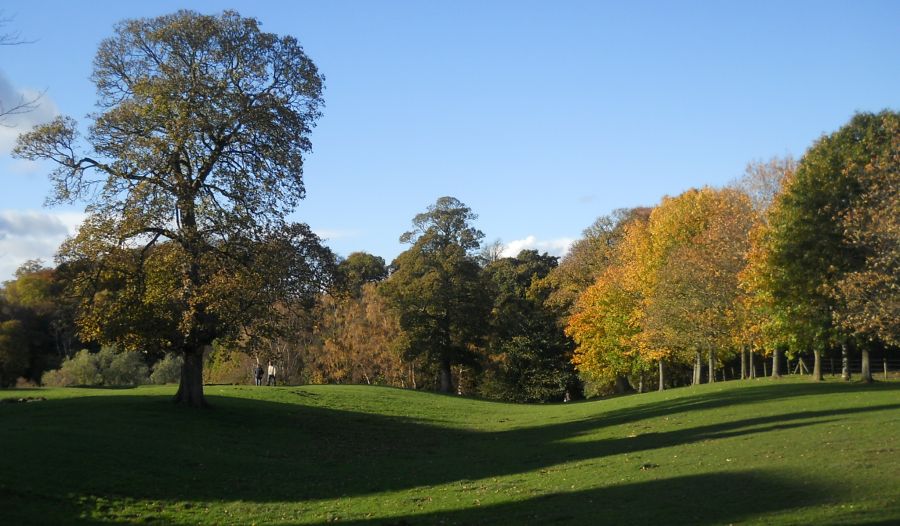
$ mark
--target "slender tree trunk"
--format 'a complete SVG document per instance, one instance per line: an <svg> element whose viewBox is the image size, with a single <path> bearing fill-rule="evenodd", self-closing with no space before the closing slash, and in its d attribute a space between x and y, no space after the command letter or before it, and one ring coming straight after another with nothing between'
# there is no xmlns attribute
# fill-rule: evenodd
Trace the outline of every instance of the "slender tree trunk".
<svg viewBox="0 0 900 526"><path fill-rule="evenodd" d="M821 364L822 360L821 355L821 350L817 348L813 352L814 356L813 379L815 381L822 381L823 377Z"/></svg>
<svg viewBox="0 0 900 526"><path fill-rule="evenodd" d="M781 351L776 347L773 351L772 378L781 378Z"/></svg>
<svg viewBox="0 0 900 526"><path fill-rule="evenodd" d="M756 377L756 373L755 366L753 358L754 354L752 349L748 349L748 361L750 377L752 379Z"/></svg>
<svg viewBox="0 0 900 526"><path fill-rule="evenodd" d="M179 388L173 400L175 403L184 405L188 407L203 408L210 407L204 396L203 389L202 371L203 361L203 351L204 347L200 347L191 349L184 349L183 356L184 361L181 373Z"/></svg>
<svg viewBox="0 0 900 526"><path fill-rule="evenodd" d="M767 364L765 360L763 359L762 363L763 367L763 377L768 377Z"/></svg>
<svg viewBox="0 0 900 526"><path fill-rule="evenodd" d="M885 355L883 357L883 370L884 380L888 380L888 362L886 353L885 351Z"/></svg>
<svg viewBox="0 0 900 526"><path fill-rule="evenodd" d="M638 392L639 394L645 392L645 377L643 372L642 372L639 377Z"/></svg>
<svg viewBox="0 0 900 526"><path fill-rule="evenodd" d="M861 378L863 382L867 383L871 383L873 380L871 370L870 358L868 349L864 347L861 351L862 356L861 359Z"/></svg>
<svg viewBox="0 0 900 526"><path fill-rule="evenodd" d="M841 378L845 381L849 381L852 375L851 374L849 364L849 350L847 345L844 342L841 346L842 372Z"/></svg>
<svg viewBox="0 0 900 526"><path fill-rule="evenodd" d="M740 375L740 379L743 380L748 378L747 363L747 348L744 346L741 347L740 358L741 366Z"/></svg>
<svg viewBox="0 0 900 526"><path fill-rule="evenodd" d="M446 359L442 359L440 365L440 392L445 393L451 393L452 389L452 373L450 361Z"/></svg>
<svg viewBox="0 0 900 526"><path fill-rule="evenodd" d="M700 385L702 378L702 355L700 351L696 351L696 357L694 367L693 377L692 381L692 385Z"/></svg>
<svg viewBox="0 0 900 526"><path fill-rule="evenodd" d="M665 391L665 375L664 364L661 359L659 362L659 391Z"/></svg>
<svg viewBox="0 0 900 526"><path fill-rule="evenodd" d="M708 382L712 383L716 382L715 373L715 357L713 351L709 349L708 354L708 365L709 368L708 373Z"/></svg>

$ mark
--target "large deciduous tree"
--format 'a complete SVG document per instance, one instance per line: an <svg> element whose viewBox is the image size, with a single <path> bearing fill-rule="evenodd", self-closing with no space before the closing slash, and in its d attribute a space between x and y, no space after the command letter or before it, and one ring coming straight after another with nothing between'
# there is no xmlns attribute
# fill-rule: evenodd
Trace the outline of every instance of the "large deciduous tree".
<svg viewBox="0 0 900 526"><path fill-rule="evenodd" d="M889 184L891 170L896 171L897 114L885 111L879 114L861 113L839 130L818 140L802 158L797 169L773 203L761 241L760 284L762 293L769 296L791 344L802 350L813 348L818 362L822 349L840 344L843 354L843 377L849 380L848 347L855 342L862 349L862 378L867 381L871 380L866 336L872 334L867 327L853 322L857 314L871 307L857 301L863 296L850 291L861 281L879 283L869 271L882 265L874 247L854 234L854 223L869 224L870 207L878 205L866 197L879 192L878 185ZM868 294L877 286L857 289ZM888 291L891 283L897 276L889 276ZM842 318L847 324L838 323Z"/></svg>
<svg viewBox="0 0 900 526"><path fill-rule="evenodd" d="M82 332L104 343L138 344L148 340L184 356L184 367L176 400L191 406L205 406L202 388L202 353L215 339L230 336L259 319L260 308L310 292L309 286L329 264L330 254L305 225L288 225L285 219L304 196L303 157L310 151L309 133L321 111L323 78L295 38L262 32L258 21L229 10L215 17L181 10L168 16L123 21L116 26L113 36L102 41L94 61L93 79L98 91L98 110L84 139L74 119L62 117L23 136L15 150L18 157L56 162L51 178L56 185L49 202L87 201L87 218L78 235L70 241L61 256L64 261L82 262L76 289L84 294L79 321Z"/></svg>
<svg viewBox="0 0 900 526"><path fill-rule="evenodd" d="M847 240L854 249L862 251L865 259L861 266L845 274L829 291L838 302L835 317L841 326L858 334L864 339L877 339L893 346L900 346L900 248L900 114L884 112L864 133L860 133L857 140L862 154L848 161L846 169L858 175L864 189L861 196L839 217Z"/></svg>
<svg viewBox="0 0 900 526"><path fill-rule="evenodd" d="M610 215L598 217L592 225L583 231L582 238L574 243L555 269L550 273L546 279L553 290L548 299L548 303L567 312L571 310L581 293L593 284L613 262L615 251L625 234L625 227L633 221L647 221L652 209L647 207L615 209Z"/></svg>
<svg viewBox="0 0 900 526"><path fill-rule="evenodd" d="M355 296L339 295L324 295L320 302L315 334L322 343L308 355L306 366L312 380L320 382L382 384L405 387L407 383L406 368L414 365L405 363L397 347L400 334L398 318L388 305L385 297L377 291L377 283L364 283Z"/></svg>
<svg viewBox="0 0 900 526"><path fill-rule="evenodd" d="M451 365L475 363L475 351L486 333L490 303L476 255L483 234L470 224L478 217L465 205L454 197L441 197L423 213L417 214L413 221L414 229L403 234L400 241L412 243L412 247L398 256L392 264L394 271L382 286L382 290L397 313L403 333L401 346L409 358L421 356L438 367L441 392L450 392L453 385Z"/></svg>
<svg viewBox="0 0 900 526"><path fill-rule="evenodd" d="M686 191L676 198L664 200L651 216L650 231L653 240L654 256L659 262L656 268L657 275L645 298L644 334L648 340L664 347L706 353L709 364L709 382L715 381L716 364L732 347L731 339L738 295L738 273L745 267L753 216L747 194L731 189L703 189ZM699 379L699 356L695 366L695 384Z"/></svg>

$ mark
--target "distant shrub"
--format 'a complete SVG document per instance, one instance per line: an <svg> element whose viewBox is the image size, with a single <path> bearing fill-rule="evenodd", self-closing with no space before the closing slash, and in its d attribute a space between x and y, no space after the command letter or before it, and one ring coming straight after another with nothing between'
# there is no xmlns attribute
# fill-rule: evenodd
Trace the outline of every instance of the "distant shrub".
<svg viewBox="0 0 900 526"><path fill-rule="evenodd" d="M84 386L99 385L103 382L99 370L99 361L96 355L91 353L88 349L83 349L70 358L63 361L59 370L61 383L57 384L62 386L77 385L86 385Z"/></svg>
<svg viewBox="0 0 900 526"><path fill-rule="evenodd" d="M154 365L153 370L149 378L151 384L157 384L178 383L180 380L181 371L183 364L183 357L172 354L167 354L164 358L160 360Z"/></svg>
<svg viewBox="0 0 900 526"><path fill-rule="evenodd" d="M41 378L41 385L49 387L63 387L75 384L70 379L60 368L55 370L51 370L44 372Z"/></svg>
<svg viewBox="0 0 900 526"><path fill-rule="evenodd" d="M19 377L16 381L15 388L31 388L38 387L38 384L34 381L23 377Z"/></svg>
<svg viewBox="0 0 900 526"><path fill-rule="evenodd" d="M149 369L140 353L136 352L117 352L114 348L106 347L99 352L100 366L100 373L102 377L102 384L106 386L132 386L147 383L149 374Z"/></svg>
<svg viewBox="0 0 900 526"><path fill-rule="evenodd" d="M105 347L98 353L92 353L84 348L72 357L63 361L60 369L46 372L42 378L42 384L49 386L131 386L146 383L148 375L148 368L144 362L143 357L137 352L119 352L113 347Z"/></svg>

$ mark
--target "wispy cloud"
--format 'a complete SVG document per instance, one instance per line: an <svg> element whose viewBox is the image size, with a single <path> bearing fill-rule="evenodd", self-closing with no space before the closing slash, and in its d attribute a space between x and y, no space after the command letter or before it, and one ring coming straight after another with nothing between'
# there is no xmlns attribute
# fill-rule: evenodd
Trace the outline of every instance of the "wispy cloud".
<svg viewBox="0 0 900 526"><path fill-rule="evenodd" d="M562 257L566 254L574 241L572 238L561 238L546 240L539 240L534 235L530 235L523 239L515 240L505 244L501 255L504 257L513 257L523 250L536 250L540 252L545 252L551 255Z"/></svg>
<svg viewBox="0 0 900 526"><path fill-rule="evenodd" d="M0 210L0 281L12 278L17 268L25 261L39 259L48 264L52 264L54 256L61 243L69 236L74 234L84 218L84 213L66 212L55 213L39 211Z"/></svg>
<svg viewBox="0 0 900 526"><path fill-rule="evenodd" d="M58 115L58 110L55 104L47 95L35 90L26 88L18 88L11 83L4 74L0 71L0 112L6 112L20 104L34 101L34 108L28 111L4 116L0 122L0 154L9 153L12 149L19 134L27 131L36 125L48 122Z"/></svg>
<svg viewBox="0 0 900 526"><path fill-rule="evenodd" d="M314 229L314 233L322 239L325 240L331 240L352 238L360 236L360 232L356 230L330 229L324 228L326 229Z"/></svg>

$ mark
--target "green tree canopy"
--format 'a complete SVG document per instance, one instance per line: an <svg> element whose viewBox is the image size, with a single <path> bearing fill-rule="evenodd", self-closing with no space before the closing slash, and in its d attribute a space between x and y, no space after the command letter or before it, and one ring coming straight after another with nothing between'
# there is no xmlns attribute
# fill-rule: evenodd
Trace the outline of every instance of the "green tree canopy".
<svg viewBox="0 0 900 526"><path fill-rule="evenodd" d="M412 247L398 256L392 264L394 271L389 279L383 283L382 290L397 313L403 334L401 346L408 357L422 356L438 367L441 392L450 392L453 385L451 365L475 362L475 351L485 335L490 305L486 287L482 280L481 270L474 253L483 234L469 224L477 216L461 202L451 197L442 197L424 213L417 215L413 221L415 229L402 235L401 241L413 243Z"/></svg>
<svg viewBox="0 0 900 526"><path fill-rule="evenodd" d="M404 233L400 238L400 242L414 244L422 240L432 248L437 249L450 245L455 245L461 248L467 253L477 250L484 235L480 230L475 228L470 224L478 218L467 206L454 197L446 196L440 198L433 204L428 206L427 210L416 215L412 221L414 228Z"/></svg>
<svg viewBox="0 0 900 526"><path fill-rule="evenodd" d="M781 326L788 342L799 350L813 349L818 357L823 349L836 344L846 347L849 341L862 342L856 330L836 324L833 313L845 309L833 292L840 282L863 271L867 260L868 247L852 241L844 221L863 214L865 199L877 178L868 177L867 172L889 173L892 144L896 144L896 112L883 112L879 114L859 113L840 130L817 141L802 158L794 176L788 179L782 192L777 196L768 216L768 226L761 234L761 257L758 274L759 293L768 296L777 317L785 322ZM863 377L869 380L867 350L863 344ZM883 165L885 169L872 169L877 165ZM848 376L845 358L845 378Z"/></svg>
<svg viewBox="0 0 900 526"><path fill-rule="evenodd" d="M377 283L387 278L388 270L383 258L364 252L353 252L345 259L339 262L337 269L341 286L354 296L359 296L364 285L368 283Z"/></svg>
<svg viewBox="0 0 900 526"><path fill-rule="evenodd" d="M572 345L557 322L557 313L544 304L551 289L540 285L556 266L558 258L532 250L523 250L515 258L501 258L487 265L483 271L491 284L494 298L491 316L491 328L487 346L488 366L481 392L485 396L523 402L563 400L567 391L575 391L577 383L572 360Z"/></svg>

